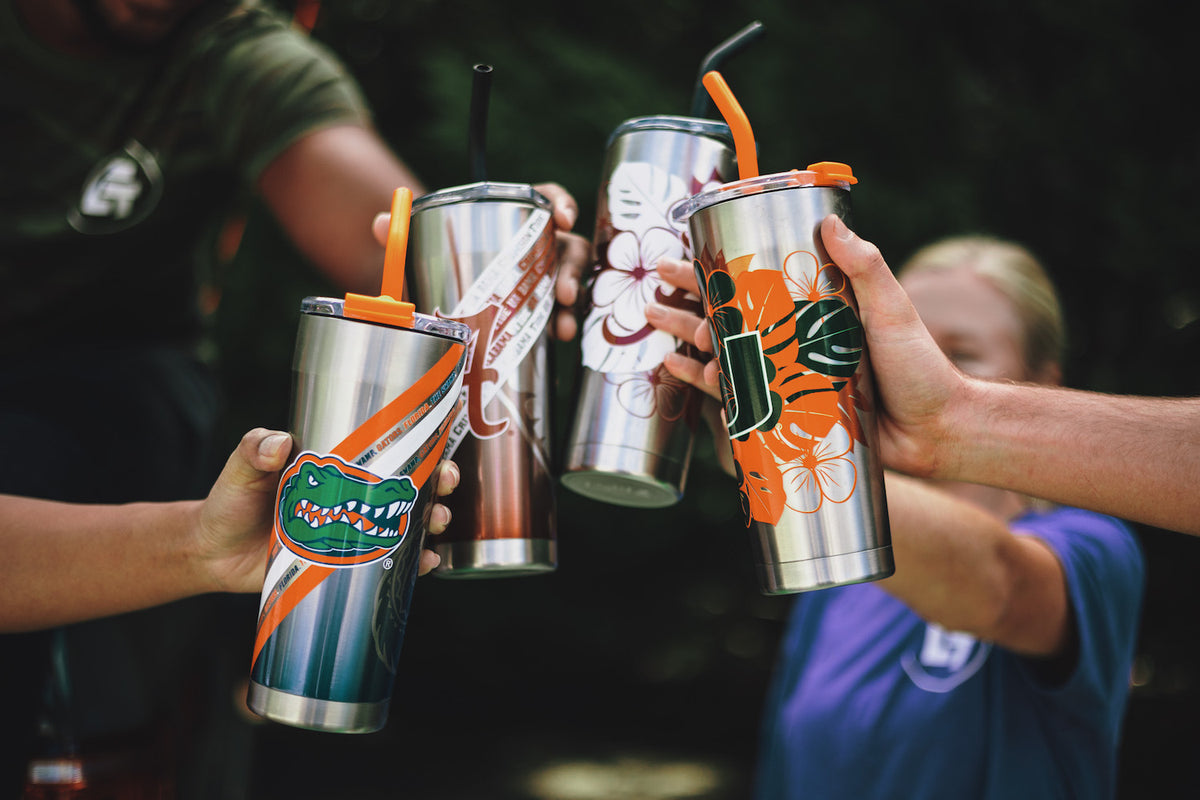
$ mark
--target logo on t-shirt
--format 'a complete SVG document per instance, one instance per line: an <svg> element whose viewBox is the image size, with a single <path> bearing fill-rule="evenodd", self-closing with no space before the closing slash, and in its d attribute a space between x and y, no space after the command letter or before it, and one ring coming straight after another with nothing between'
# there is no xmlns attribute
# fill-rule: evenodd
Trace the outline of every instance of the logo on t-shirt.
<svg viewBox="0 0 1200 800"><path fill-rule="evenodd" d="M124 148L103 158L90 173L86 179L77 204L68 214L68 220L72 227L84 234L108 234L125 230L141 222L157 205L162 192L162 173L153 154L135 140L131 140Z"/></svg>
<svg viewBox="0 0 1200 800"><path fill-rule="evenodd" d="M901 665L915 685L924 690L939 693L951 691L977 673L987 659L991 645L965 633L948 631L932 623L927 625L925 636L919 653L907 652L901 657Z"/></svg>

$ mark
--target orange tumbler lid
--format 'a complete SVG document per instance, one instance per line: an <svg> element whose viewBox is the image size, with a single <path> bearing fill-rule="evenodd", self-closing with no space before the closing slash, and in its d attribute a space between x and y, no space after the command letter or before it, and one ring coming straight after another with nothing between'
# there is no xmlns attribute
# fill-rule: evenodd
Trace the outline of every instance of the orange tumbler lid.
<svg viewBox="0 0 1200 800"><path fill-rule="evenodd" d="M404 288L403 279L412 201L412 193L407 187L400 187L393 192L388 238L386 243L381 292L379 296L372 296L350 293L345 294L344 315L356 319L401 327L412 327L416 307L411 303L403 300Z"/></svg>
<svg viewBox="0 0 1200 800"><path fill-rule="evenodd" d="M839 162L824 161L808 165L807 170L817 174L817 185L828 185L836 183L842 183L853 185L858 182L849 165Z"/></svg>

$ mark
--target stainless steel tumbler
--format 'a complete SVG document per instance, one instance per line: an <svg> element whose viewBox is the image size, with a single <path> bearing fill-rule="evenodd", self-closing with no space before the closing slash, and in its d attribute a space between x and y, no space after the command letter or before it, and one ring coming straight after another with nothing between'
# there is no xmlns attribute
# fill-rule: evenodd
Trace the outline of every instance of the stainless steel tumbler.
<svg viewBox="0 0 1200 800"><path fill-rule="evenodd" d="M695 265L718 357L728 430L762 590L770 595L880 579L894 572L881 463L878 457L873 385L855 299L848 281L828 256L818 236L818 225L830 212L846 217L853 174L848 166L824 161L805 170L744 179L695 196L676 211L678 219L687 219L696 253Z"/></svg>
<svg viewBox="0 0 1200 800"><path fill-rule="evenodd" d="M699 298L661 283L654 268L659 258L692 258L686 222L673 220L670 211L692 195L730 180L736 171L731 135L726 123L689 117L655 116L630 119L618 126L609 138L602 170L593 245L594 266L588 282L588 309L581 333L581 371L578 381L577 404L567 444L562 484L594 500L632 507L664 507L676 503L683 495L702 399L701 392L671 376L661 364L669 352L686 351L689 346L647 324L644 309L652 301L700 312Z"/></svg>
<svg viewBox="0 0 1200 800"><path fill-rule="evenodd" d="M433 574L446 578L519 576L551 571L557 566L555 498L548 442L552 391L548 366L549 345L547 328L554 302L555 241L549 201L527 184L480 182L430 193L414 200L408 242L407 279L418 310L467 323L473 332L464 391L464 407L454 424L447 450L461 470L461 484L445 501L455 521L434 545L442 560Z"/></svg>
<svg viewBox="0 0 1200 800"><path fill-rule="evenodd" d="M248 704L258 715L290 725L330 732L372 732L385 723L440 460L461 395L470 331L463 324L410 312L408 317L380 316L356 309L351 299L309 298L303 300L295 352L291 427L298 456L283 474L277 498L272 544L253 653Z"/></svg>

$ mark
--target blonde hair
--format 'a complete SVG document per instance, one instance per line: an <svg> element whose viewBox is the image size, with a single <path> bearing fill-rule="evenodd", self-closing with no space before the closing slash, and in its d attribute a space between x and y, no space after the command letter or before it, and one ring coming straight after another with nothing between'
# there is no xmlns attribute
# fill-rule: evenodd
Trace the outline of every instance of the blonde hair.
<svg viewBox="0 0 1200 800"><path fill-rule="evenodd" d="M897 272L898 277L919 273L967 269L984 278L1010 302L1021 323L1023 338L1023 353L1027 368L1034 372L1049 364L1062 365L1066 349L1066 333L1062 309L1054 285L1037 259L1025 248L1015 243L983 235L970 235L947 238L922 247L907 260Z"/></svg>

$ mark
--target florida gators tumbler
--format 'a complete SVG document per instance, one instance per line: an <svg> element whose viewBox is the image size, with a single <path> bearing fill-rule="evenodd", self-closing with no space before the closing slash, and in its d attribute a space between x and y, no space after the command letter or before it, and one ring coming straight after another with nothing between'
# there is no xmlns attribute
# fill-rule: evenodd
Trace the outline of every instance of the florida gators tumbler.
<svg viewBox="0 0 1200 800"><path fill-rule="evenodd" d="M327 732L362 733L378 730L385 724L420 554L437 482L437 470L460 399L470 331L464 324L414 313L411 304L349 295L346 299L310 298L303 300L293 366L292 430L298 455L284 473L278 490L271 549L253 652L248 706L258 714L280 723ZM363 308L354 300L384 301Z"/></svg>

